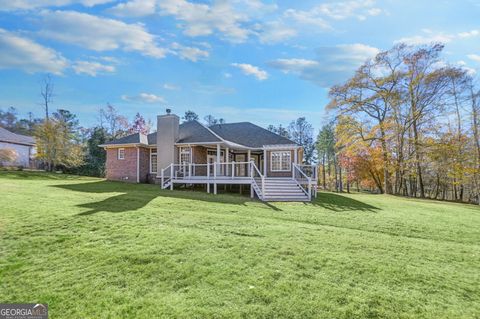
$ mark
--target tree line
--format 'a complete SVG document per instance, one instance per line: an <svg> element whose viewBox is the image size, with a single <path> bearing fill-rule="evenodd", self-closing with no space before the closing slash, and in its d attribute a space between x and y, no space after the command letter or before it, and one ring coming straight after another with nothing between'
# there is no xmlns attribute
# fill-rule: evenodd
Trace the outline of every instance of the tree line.
<svg viewBox="0 0 480 319"><path fill-rule="evenodd" d="M398 44L391 49L380 53L360 66L350 79L331 88L329 92L330 103L326 106L333 120L321 128L317 140L317 149L321 168L322 184L324 188L342 191L351 187L396 195L480 203L480 139L479 132L480 90L472 72L460 65L451 65L442 58L443 44L415 46Z"/></svg>

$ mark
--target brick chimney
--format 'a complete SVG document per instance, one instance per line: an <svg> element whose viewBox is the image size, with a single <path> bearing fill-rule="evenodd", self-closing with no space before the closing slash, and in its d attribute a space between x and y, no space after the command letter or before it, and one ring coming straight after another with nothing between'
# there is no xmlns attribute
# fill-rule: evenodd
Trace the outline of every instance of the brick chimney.
<svg viewBox="0 0 480 319"><path fill-rule="evenodd" d="M178 139L179 133L179 118L176 114L171 114L171 110L167 108L167 114L157 116L157 174L159 177L161 173L161 169L164 169L172 163L178 162L177 159L178 156L175 150L175 143Z"/></svg>

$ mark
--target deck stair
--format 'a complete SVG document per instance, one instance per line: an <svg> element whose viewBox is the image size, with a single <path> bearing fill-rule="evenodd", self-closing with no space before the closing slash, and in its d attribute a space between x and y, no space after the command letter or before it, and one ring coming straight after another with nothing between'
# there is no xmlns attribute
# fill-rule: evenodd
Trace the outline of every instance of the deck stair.
<svg viewBox="0 0 480 319"><path fill-rule="evenodd" d="M264 193L262 197L263 201L310 201L306 193L299 187L295 180L291 178L275 178L265 178Z"/></svg>

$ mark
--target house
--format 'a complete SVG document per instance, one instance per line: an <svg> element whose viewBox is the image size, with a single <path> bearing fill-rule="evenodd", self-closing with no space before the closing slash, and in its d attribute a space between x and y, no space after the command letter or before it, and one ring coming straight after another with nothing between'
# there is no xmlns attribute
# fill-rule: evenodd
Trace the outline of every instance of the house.
<svg viewBox="0 0 480 319"><path fill-rule="evenodd" d="M34 163L34 158L36 151L35 142L34 137L17 134L0 127L0 150L13 150L15 154L15 159L11 161L5 162L0 163L0 166L32 167Z"/></svg>
<svg viewBox="0 0 480 319"><path fill-rule="evenodd" d="M157 132L147 135L137 133L108 142L100 146L105 148L107 154L106 161L106 179L140 183L145 182L159 184L162 189L173 189L174 185L183 184L204 184L208 192L217 193L218 185L231 184L249 187L251 196L266 201L282 200L307 201L316 195L317 171L315 166L302 164L303 148L292 141L249 122L219 124L207 127L195 120L179 124L179 116L168 113L157 117Z"/></svg>

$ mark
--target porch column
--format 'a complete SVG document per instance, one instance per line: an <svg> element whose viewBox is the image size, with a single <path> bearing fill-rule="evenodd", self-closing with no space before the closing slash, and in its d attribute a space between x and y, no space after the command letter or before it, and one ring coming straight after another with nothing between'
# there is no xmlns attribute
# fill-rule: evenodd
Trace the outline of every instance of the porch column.
<svg viewBox="0 0 480 319"><path fill-rule="evenodd" d="M263 150L264 156L264 163L263 174L266 178L267 174L267 150L265 149Z"/></svg>
<svg viewBox="0 0 480 319"><path fill-rule="evenodd" d="M220 156L221 152L220 148L220 144L217 144L217 148L216 161L218 163L220 163Z"/></svg>
<svg viewBox="0 0 480 319"><path fill-rule="evenodd" d="M229 176L228 171L228 169L229 165L227 165L229 162L229 149L228 146L225 150L225 163L226 163L225 167L226 167L225 171L225 175Z"/></svg>
<svg viewBox="0 0 480 319"><path fill-rule="evenodd" d="M298 149L294 149L294 163L297 164L298 164Z"/></svg>
<svg viewBox="0 0 480 319"><path fill-rule="evenodd" d="M251 154L251 150L247 150L247 162L250 162Z"/></svg>

